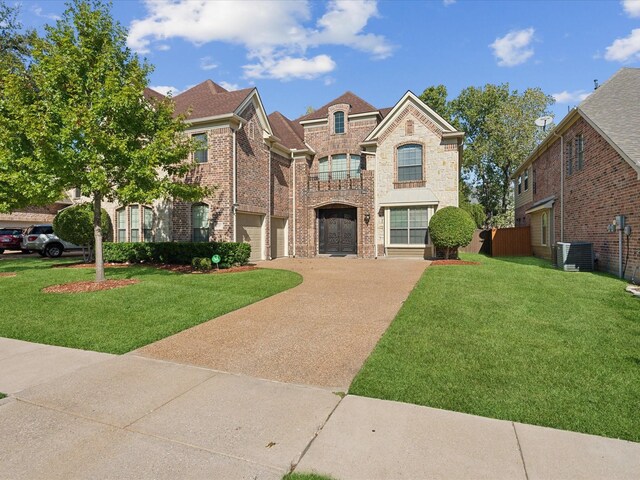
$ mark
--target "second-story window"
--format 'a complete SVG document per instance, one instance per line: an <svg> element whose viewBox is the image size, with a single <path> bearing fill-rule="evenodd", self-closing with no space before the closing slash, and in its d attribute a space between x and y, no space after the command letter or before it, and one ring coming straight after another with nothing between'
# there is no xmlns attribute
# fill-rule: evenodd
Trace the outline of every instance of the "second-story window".
<svg viewBox="0 0 640 480"><path fill-rule="evenodd" d="M522 192L522 176L520 175L519 174L518 179L517 190L519 196Z"/></svg>
<svg viewBox="0 0 640 480"><path fill-rule="evenodd" d="M351 154L350 157L350 175L352 178L356 178L360 177L361 165L361 157L358 155Z"/></svg>
<svg viewBox="0 0 640 480"><path fill-rule="evenodd" d="M397 152L397 178L399 182L406 181L414 181L423 179L422 150L422 146L415 144L409 144L398 147Z"/></svg>
<svg viewBox="0 0 640 480"><path fill-rule="evenodd" d="M566 169L567 175L571 175L573 172L573 152L572 143L568 141L566 149L566 161L567 167Z"/></svg>
<svg viewBox="0 0 640 480"><path fill-rule="evenodd" d="M339 134L341 134L345 132L345 123L344 112L340 111L333 113L334 123L334 133Z"/></svg>
<svg viewBox="0 0 640 480"><path fill-rule="evenodd" d="M206 163L208 160L208 141L206 132L199 134L195 134L192 136L193 140L198 144L194 153L194 160L198 163Z"/></svg>
<svg viewBox="0 0 640 480"><path fill-rule="evenodd" d="M347 168L347 154L335 154L331 156L331 179L334 180L344 179L347 178L348 169Z"/></svg>
<svg viewBox="0 0 640 480"><path fill-rule="evenodd" d="M528 191L529 185L529 169L527 168L524 173L524 190L525 192Z"/></svg>

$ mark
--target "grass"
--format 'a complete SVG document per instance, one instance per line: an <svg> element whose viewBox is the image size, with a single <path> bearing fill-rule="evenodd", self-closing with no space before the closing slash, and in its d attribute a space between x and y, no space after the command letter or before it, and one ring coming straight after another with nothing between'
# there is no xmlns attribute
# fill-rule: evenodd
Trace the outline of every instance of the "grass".
<svg viewBox="0 0 640 480"><path fill-rule="evenodd" d="M640 301L624 291L625 282L604 274L563 272L551 268L547 263L531 257L494 259L478 255L464 255L464 259L482 262L480 266L440 266L428 268L391 325L351 385L349 393L422 405L502 419L636 441L640 439Z"/></svg>
<svg viewBox="0 0 640 480"><path fill-rule="evenodd" d="M331 477L314 473L304 473L292 472L283 476L282 480L335 480Z"/></svg>
<svg viewBox="0 0 640 480"><path fill-rule="evenodd" d="M174 273L147 267L106 268L108 279L137 278L140 283L122 288L99 292L67 294L45 294L40 290L47 286L71 282L92 280L95 274L93 269L50 268L52 264L65 262L26 257L17 259L5 258L0 259L0 272L16 272L17 276L0 278L0 336L54 345L119 354L125 353L216 317L263 299L299 284L302 278L294 272L265 269L215 275L195 275Z"/></svg>
<svg viewBox="0 0 640 480"><path fill-rule="evenodd" d="M6 394L0 392L0 399L2 399L6 397Z"/></svg>

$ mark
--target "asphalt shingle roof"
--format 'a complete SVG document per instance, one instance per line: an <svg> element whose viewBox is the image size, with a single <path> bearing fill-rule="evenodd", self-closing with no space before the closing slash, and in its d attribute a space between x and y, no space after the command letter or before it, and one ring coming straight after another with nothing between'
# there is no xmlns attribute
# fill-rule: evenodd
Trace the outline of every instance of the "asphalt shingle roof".
<svg viewBox="0 0 640 480"><path fill-rule="evenodd" d="M622 68L578 106L578 110L590 120L621 150L640 167L640 68Z"/></svg>
<svg viewBox="0 0 640 480"><path fill-rule="evenodd" d="M307 148L302 140L303 132L299 132L299 124L295 124L281 113L277 111L272 113L268 117L268 119L273 131L274 135L279 138L284 146L291 149L303 150Z"/></svg>
<svg viewBox="0 0 640 480"><path fill-rule="evenodd" d="M321 119L328 116L328 108L333 105L338 104L347 104L351 105L351 109L348 114L357 114L377 111L376 108L361 98L349 91L344 93L344 94L319 108L313 112L297 119L296 122Z"/></svg>
<svg viewBox="0 0 640 480"><path fill-rule="evenodd" d="M173 97L176 114L186 114L191 108L191 112L188 118L192 119L209 117L226 114L233 113L254 89L250 88L230 92L210 80L207 80Z"/></svg>

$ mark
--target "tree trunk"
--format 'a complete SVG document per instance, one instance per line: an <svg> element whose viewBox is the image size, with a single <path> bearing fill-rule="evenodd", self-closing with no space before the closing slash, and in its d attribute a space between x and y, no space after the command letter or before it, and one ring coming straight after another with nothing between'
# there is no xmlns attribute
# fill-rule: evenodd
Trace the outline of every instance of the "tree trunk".
<svg viewBox="0 0 640 480"><path fill-rule="evenodd" d="M449 259L450 249L449 247L446 247L445 252L445 260L448 260Z"/></svg>
<svg viewBox="0 0 640 480"><path fill-rule="evenodd" d="M95 248L94 252L95 256L96 283L105 281L104 266L102 247L101 211L101 201L102 195L97 191L94 195L94 228Z"/></svg>

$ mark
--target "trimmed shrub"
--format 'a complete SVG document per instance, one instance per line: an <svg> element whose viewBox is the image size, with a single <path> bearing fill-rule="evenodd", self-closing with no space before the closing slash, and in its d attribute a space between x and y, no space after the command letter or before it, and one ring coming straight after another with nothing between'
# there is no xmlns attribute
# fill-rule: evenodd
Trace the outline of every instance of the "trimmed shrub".
<svg viewBox="0 0 640 480"><path fill-rule="evenodd" d="M461 208L455 207L446 207L437 211L429 222L429 232L434 245L438 248L444 248L446 252L444 257L448 260L450 251L459 247L468 245L472 240L474 231L476 227L475 223L469 214Z"/></svg>
<svg viewBox="0 0 640 480"><path fill-rule="evenodd" d="M210 258L196 257L192 259L191 265L193 270L207 272L211 270L213 266L212 262Z"/></svg>
<svg viewBox="0 0 640 480"><path fill-rule="evenodd" d="M247 265L251 251L250 245L246 243L222 242L164 242L148 243L139 242L135 243L105 243L103 247L103 254L105 262L118 263L153 263L191 265L194 257L210 259L214 254L221 256L220 268L227 268L238 265Z"/></svg>
<svg viewBox="0 0 640 480"><path fill-rule="evenodd" d="M53 229L57 236L66 241L81 246L93 246L94 242L93 211L93 205L89 203L84 203L68 207L58 212L53 221ZM106 210L102 209L101 223L104 241L106 241L111 238L111 220Z"/></svg>

